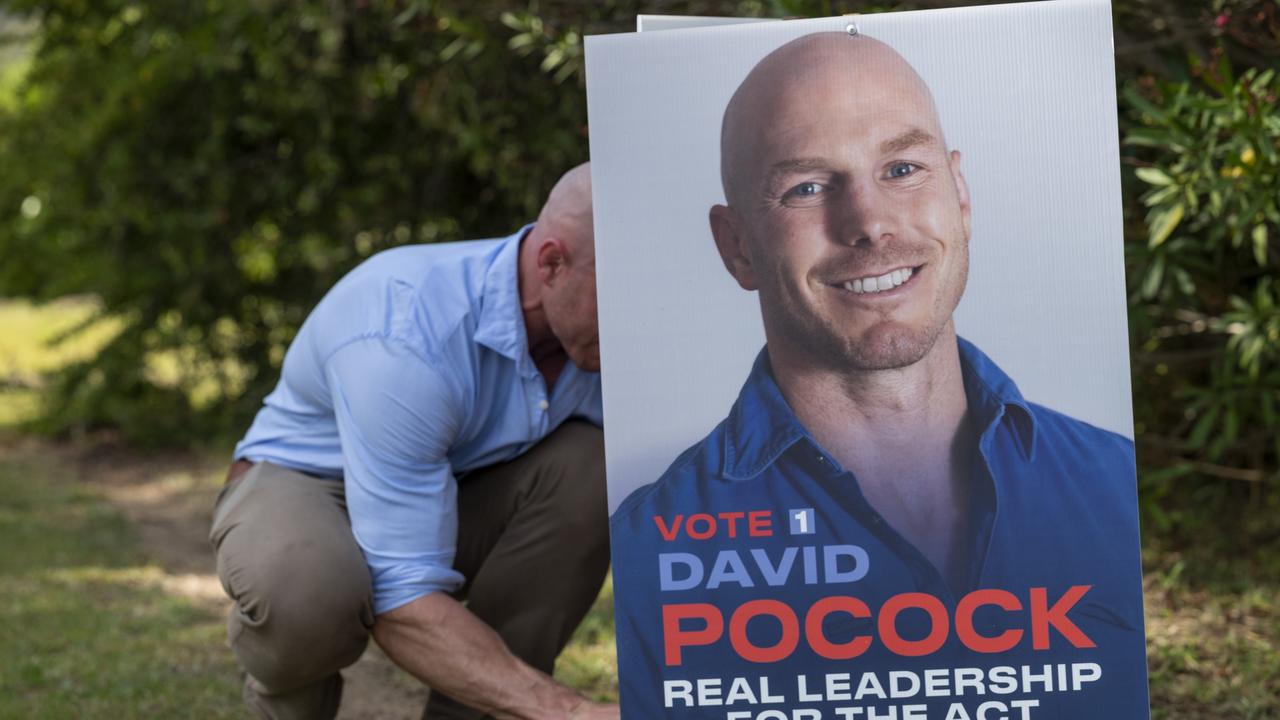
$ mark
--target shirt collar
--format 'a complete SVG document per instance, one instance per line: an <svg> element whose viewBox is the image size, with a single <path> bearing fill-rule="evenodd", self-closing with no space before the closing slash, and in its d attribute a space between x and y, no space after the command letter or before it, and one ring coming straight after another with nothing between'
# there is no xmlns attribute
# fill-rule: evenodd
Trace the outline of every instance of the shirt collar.
<svg viewBox="0 0 1280 720"><path fill-rule="evenodd" d="M502 240L484 277L480 312L474 337L475 342L515 361L523 374L533 368L528 352L526 333L519 297L518 272L518 259L521 240L534 225L530 224Z"/></svg>
<svg viewBox="0 0 1280 720"><path fill-rule="evenodd" d="M1036 438L1036 420L1029 403L1024 399L1013 380L986 355L970 342L957 337L966 395L970 408L979 420L984 441L1001 423L1009 425L1023 458L1029 461L1035 458Z"/></svg>
<svg viewBox="0 0 1280 720"><path fill-rule="evenodd" d="M795 416L774 380L766 348L762 349L727 419L722 474L729 480L745 480L756 476L775 461L784 452L803 438L816 448L820 447ZM963 338L957 338L965 392L970 409L978 415L984 441L1000 424L1008 424L1024 459L1034 459L1036 429L1034 415L1012 380L987 356Z"/></svg>

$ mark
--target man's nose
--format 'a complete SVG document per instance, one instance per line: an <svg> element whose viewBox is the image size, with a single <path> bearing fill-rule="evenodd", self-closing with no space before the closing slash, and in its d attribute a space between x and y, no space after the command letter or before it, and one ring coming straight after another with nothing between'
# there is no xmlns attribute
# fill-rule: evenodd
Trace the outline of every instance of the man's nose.
<svg viewBox="0 0 1280 720"><path fill-rule="evenodd" d="M869 181L849 182L839 201L833 205L835 217L832 218L836 241L848 245L868 244L872 245L885 243L892 239L894 234L890 204L876 183Z"/></svg>

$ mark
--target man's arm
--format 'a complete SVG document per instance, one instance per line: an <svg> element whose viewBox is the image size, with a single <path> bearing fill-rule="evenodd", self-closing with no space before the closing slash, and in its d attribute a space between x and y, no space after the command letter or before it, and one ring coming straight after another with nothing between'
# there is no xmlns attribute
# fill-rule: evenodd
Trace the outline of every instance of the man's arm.
<svg viewBox="0 0 1280 720"><path fill-rule="evenodd" d="M375 614L374 637L396 663L433 688L495 716L521 720L618 719L617 707L594 704L517 658L494 631L448 595L465 580L452 568L457 536L456 483L446 456L469 409L447 362L429 363L396 341L368 338L336 351L325 365L343 451L346 497L354 535L365 556L372 575Z"/></svg>
<svg viewBox="0 0 1280 720"><path fill-rule="evenodd" d="M425 683L464 703L483 710L501 720L616 720L619 716L618 706L593 703L512 655L498 634L445 593L432 593L379 616L374 627L374 637L392 660Z"/></svg>

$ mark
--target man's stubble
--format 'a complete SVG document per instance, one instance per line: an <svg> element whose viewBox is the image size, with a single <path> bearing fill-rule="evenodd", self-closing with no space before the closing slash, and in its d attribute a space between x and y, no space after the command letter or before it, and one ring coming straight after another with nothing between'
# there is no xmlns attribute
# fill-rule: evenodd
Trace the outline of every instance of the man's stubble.
<svg viewBox="0 0 1280 720"><path fill-rule="evenodd" d="M837 373L881 371L910 367L927 356L944 332L951 328L952 314L966 288L968 271L968 242L960 228L958 241L963 245L955 256L958 267L945 269L951 275L949 287L934 298L930 323L917 329L885 316L859 333L840 323L841 314L837 312L818 312L778 283L758 288L762 317L771 335L788 346L786 353L792 357L802 358L813 368ZM895 256L911 256L909 252L898 251L874 253L880 266L900 264ZM867 262L851 262L846 259L841 264L853 267L867 267ZM930 270L937 272L942 269L931 263ZM773 275L780 270L770 269L765 275ZM820 272L820 276L841 274Z"/></svg>

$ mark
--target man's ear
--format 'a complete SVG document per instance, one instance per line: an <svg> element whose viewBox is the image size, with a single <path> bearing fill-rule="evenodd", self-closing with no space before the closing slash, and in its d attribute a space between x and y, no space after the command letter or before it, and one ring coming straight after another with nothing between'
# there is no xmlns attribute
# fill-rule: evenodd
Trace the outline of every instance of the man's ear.
<svg viewBox="0 0 1280 720"><path fill-rule="evenodd" d="M744 234L740 230L742 226L741 219L736 210L724 205L714 205L709 212L709 224L718 251L726 268L742 288L749 291L757 289L754 273Z"/></svg>
<svg viewBox="0 0 1280 720"><path fill-rule="evenodd" d="M548 237L543 239L542 243L537 250L536 257L538 275L543 285L550 287L562 279L568 270L569 260L567 249L564 243L555 237Z"/></svg>
<svg viewBox="0 0 1280 720"><path fill-rule="evenodd" d="M963 175L960 169L961 155L958 150L951 150L949 160L949 164L955 186L960 207L966 240L971 237L971 212L969 191Z"/></svg>

